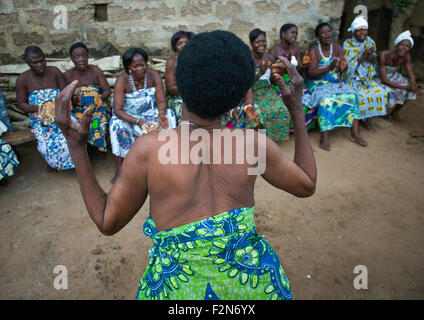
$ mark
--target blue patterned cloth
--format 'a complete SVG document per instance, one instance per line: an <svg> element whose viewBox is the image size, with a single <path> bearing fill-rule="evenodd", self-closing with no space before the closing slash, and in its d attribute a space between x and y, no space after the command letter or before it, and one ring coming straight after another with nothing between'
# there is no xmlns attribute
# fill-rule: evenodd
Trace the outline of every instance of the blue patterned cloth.
<svg viewBox="0 0 424 320"><path fill-rule="evenodd" d="M351 127L354 119L359 119L358 98L357 92L350 86L339 81L337 72L333 70L317 78L307 78L305 82L309 91L302 98L303 104L307 106L311 109L318 107L318 123L321 131L331 130L337 127ZM328 65L333 61L332 57L321 58L317 68L323 68Z"/></svg>
<svg viewBox="0 0 424 320"><path fill-rule="evenodd" d="M151 217L146 220L143 229L144 233L153 240L154 245L149 251L149 264L140 282L137 294L137 299L196 300L265 300L292 299L290 286L277 255L266 239L257 234L253 218L254 212L254 206L232 210L198 221L174 228L170 230L158 231Z"/></svg>
<svg viewBox="0 0 424 320"><path fill-rule="evenodd" d="M0 180L9 176L12 176L14 173L14 167L18 165L20 163L19 162L15 153L9 144L1 140L0 141Z"/></svg>
<svg viewBox="0 0 424 320"><path fill-rule="evenodd" d="M8 115L7 108L7 102L4 93L3 93L0 88L0 120L7 129L7 131L12 132L14 132L14 130L12 126ZM0 130L1 131L3 131L4 130ZM0 133L1 136L1 132Z"/></svg>
<svg viewBox="0 0 424 320"><path fill-rule="evenodd" d="M151 121L159 124L158 115L158 109L156 105L155 92L155 87L137 90L126 94L125 97L124 111L135 118L139 118L144 121ZM129 123L117 117L113 111L113 115L110 121L110 133L112 149L112 153L120 157L124 158L137 138L143 134L142 130L138 125ZM176 121L175 112L168 108L166 110L166 116L168 120L168 128L176 128Z"/></svg>
<svg viewBox="0 0 424 320"><path fill-rule="evenodd" d="M37 148L49 166L57 170L66 170L74 167L70 153L69 153L66 140L62 132L54 121L51 125L44 125L38 116L30 113L31 130L37 141ZM45 102L50 101L54 101L56 96L59 94L60 90L56 88L52 89L46 89L36 90L30 93L28 99L28 103L32 105L37 105L39 106ZM72 121L77 122L77 120L72 116Z"/></svg>

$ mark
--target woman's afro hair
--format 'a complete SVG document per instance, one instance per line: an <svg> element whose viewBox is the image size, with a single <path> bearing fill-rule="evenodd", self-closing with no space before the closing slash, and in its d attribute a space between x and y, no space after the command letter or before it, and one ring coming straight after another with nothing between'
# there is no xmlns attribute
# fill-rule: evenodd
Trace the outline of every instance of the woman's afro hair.
<svg viewBox="0 0 424 320"><path fill-rule="evenodd" d="M254 62L249 48L243 41L231 32L219 30L197 34L187 43L179 55L176 70L176 81L179 92L188 110L203 118L216 118L238 105L254 82L255 75Z"/></svg>

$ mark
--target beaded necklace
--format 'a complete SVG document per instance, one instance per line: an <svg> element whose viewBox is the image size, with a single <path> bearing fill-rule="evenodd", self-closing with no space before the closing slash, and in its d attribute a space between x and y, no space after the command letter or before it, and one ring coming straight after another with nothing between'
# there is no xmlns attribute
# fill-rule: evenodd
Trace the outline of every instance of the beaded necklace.
<svg viewBox="0 0 424 320"><path fill-rule="evenodd" d="M325 57L322 50L320 42L318 40L318 49L320 54L323 59L332 57L333 46L331 42L330 46L330 52L328 57Z"/></svg>
<svg viewBox="0 0 424 320"><path fill-rule="evenodd" d="M134 81L133 76L131 71L129 74L129 85L132 92L133 92L137 91ZM144 84L144 88L141 89L146 89L147 85L147 71L145 74Z"/></svg>

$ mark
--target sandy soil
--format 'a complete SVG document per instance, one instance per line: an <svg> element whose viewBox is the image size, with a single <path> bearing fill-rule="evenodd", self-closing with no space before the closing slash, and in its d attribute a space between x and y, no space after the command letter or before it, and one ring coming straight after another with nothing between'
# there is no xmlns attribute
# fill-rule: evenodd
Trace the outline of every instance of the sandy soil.
<svg viewBox="0 0 424 320"><path fill-rule="evenodd" d="M424 299L424 287L424 138L409 138L408 131L424 128L424 96L417 101L407 104L401 114L406 122L393 124L379 118L373 133L362 129L362 135L370 144L365 149L349 141L349 129L340 129L330 133L331 151L326 152L318 148L319 132L311 132L310 136L318 167L318 183L315 195L306 199L299 199L273 188L259 177L256 189L256 222L258 232L266 237L278 254L292 286L294 299ZM0 299L134 299L138 283L146 267L151 240L142 233L142 226L149 210L147 202L137 216L119 233L111 237L101 235L87 214L79 190L74 171L51 174L46 172L45 164L33 142L17 148L21 155L21 163L7 188L0 188ZM114 171L113 156L109 153L94 159L95 172L103 188L108 190ZM356 290L352 284L356 276L353 272L356 265L365 265L368 271L368 290ZM56 290L53 285L56 275L53 271L56 265L65 265L68 271L68 290ZM280 145L281 151L293 157L294 144L293 139Z"/></svg>

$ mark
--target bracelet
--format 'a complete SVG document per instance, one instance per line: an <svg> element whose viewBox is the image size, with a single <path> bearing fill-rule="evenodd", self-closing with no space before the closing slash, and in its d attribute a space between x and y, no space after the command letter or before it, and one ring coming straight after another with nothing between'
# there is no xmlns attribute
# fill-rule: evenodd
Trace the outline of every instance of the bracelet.
<svg viewBox="0 0 424 320"><path fill-rule="evenodd" d="M138 123L140 120L140 118L138 118L135 124L138 125Z"/></svg>
<svg viewBox="0 0 424 320"><path fill-rule="evenodd" d="M230 117L233 118L234 118L234 117L233 113L235 108L234 108L230 110Z"/></svg>
<svg viewBox="0 0 424 320"><path fill-rule="evenodd" d="M249 108L253 108L252 104L247 104L246 106L245 104L244 111L245 111Z"/></svg>

